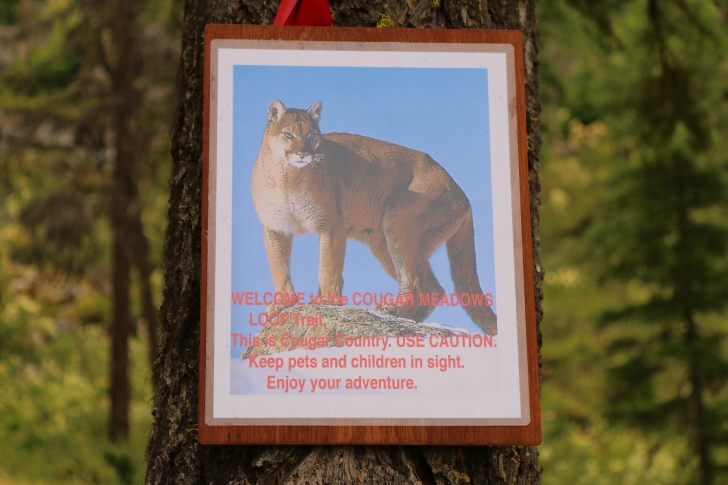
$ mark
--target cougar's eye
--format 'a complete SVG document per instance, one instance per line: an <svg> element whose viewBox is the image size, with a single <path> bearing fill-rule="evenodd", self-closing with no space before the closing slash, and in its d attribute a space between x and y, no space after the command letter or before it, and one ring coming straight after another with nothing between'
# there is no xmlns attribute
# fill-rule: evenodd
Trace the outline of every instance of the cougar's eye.
<svg viewBox="0 0 728 485"><path fill-rule="evenodd" d="M317 133L313 133L309 135L308 138L313 140L314 139L318 137L318 134Z"/></svg>
<svg viewBox="0 0 728 485"><path fill-rule="evenodd" d="M295 138L295 135L289 132L283 132L283 134L287 139L291 139Z"/></svg>

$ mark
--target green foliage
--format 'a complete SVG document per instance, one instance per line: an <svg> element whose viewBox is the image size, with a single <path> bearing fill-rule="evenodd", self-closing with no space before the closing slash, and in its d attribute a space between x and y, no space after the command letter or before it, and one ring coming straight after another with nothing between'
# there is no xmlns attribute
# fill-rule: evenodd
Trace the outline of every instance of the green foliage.
<svg viewBox="0 0 728 485"><path fill-rule="evenodd" d="M147 429L151 422L148 404L150 385L146 343L132 338L131 357L133 362L133 436L128 444L112 444L107 439L108 345L105 326L84 324L75 311L80 302L109 299L83 280L54 276L30 266L15 263L4 248L22 232L20 227L7 221L0 230L0 377L0 472L0 483L8 483L2 477L12 477L17 480L87 483L133 483L143 475L143 452Z"/></svg>
<svg viewBox="0 0 728 485"><path fill-rule="evenodd" d="M130 441L113 444L108 437L109 342L107 332L111 312L109 194L113 155L109 111L111 82L99 51L104 48L113 62L113 52L85 0L5 0L0 3L0 23L6 23L0 50L0 200L0 319L0 485L50 483L139 483L145 471L144 454L150 422L151 377L147 334L136 280L132 289L134 323L130 343L132 391ZM138 84L143 108L132 115L141 217L150 244L151 262L160 262L166 213L169 148L168 134L173 104L178 40L179 0L151 0L142 16L145 64ZM161 293L161 270L153 263L152 285L158 301ZM104 1L93 6L103 10Z"/></svg>
<svg viewBox="0 0 728 485"><path fill-rule="evenodd" d="M19 0L0 0L0 25L7 25L16 23L18 19L17 17L16 6Z"/></svg>
<svg viewBox="0 0 728 485"><path fill-rule="evenodd" d="M654 0L607 3L597 6L553 0L542 6L542 89L544 93L543 248L547 270L544 333L545 483L722 483L728 463L728 352L726 316L728 301L728 185L724 133L728 125L725 83L728 48L724 17L712 2ZM571 461L569 453L579 453L581 461ZM550 466L558 475L549 477Z"/></svg>
<svg viewBox="0 0 728 485"><path fill-rule="evenodd" d="M29 62L21 62L9 67L6 73L6 81L9 88L24 94L35 94L45 89L52 89L66 86L70 83L78 72L80 67L80 60L74 57L56 53L46 53L50 55L32 56Z"/></svg>

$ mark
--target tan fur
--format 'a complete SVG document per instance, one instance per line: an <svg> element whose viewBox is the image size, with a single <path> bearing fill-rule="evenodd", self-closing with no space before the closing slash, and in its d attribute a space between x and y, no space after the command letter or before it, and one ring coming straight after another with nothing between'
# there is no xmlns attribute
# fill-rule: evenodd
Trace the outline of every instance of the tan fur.
<svg viewBox="0 0 728 485"><path fill-rule="evenodd" d="M255 209L264 228L264 241L276 292L294 292L290 276L290 261L293 236L316 232L320 238L319 294L324 295L341 295L343 288L343 269L347 237L366 243L388 274L398 281L401 294L414 293L416 303L418 293L444 293L429 264L428 258L441 243L446 242L456 293L482 293L477 277L471 208L468 198L447 172L427 154L390 143L362 136L340 133L321 135L318 126L322 103L316 103L307 110L287 109L277 99L269 106L269 120L252 173L252 192ZM464 307L472 319L485 333L496 334L496 318L490 307ZM435 308L417 304L388 309L402 317L423 321Z"/></svg>

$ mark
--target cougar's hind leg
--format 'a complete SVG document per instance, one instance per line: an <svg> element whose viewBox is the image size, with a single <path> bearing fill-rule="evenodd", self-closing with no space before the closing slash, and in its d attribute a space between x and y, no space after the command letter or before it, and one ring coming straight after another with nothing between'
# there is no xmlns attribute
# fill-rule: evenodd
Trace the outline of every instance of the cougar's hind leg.
<svg viewBox="0 0 728 485"><path fill-rule="evenodd" d="M424 245L423 235L431 233L438 217L433 218L432 204L433 200L430 196L413 192L407 192L400 195L385 213L383 226L388 250L396 272L400 293L404 295L411 294L413 298L409 298L409 303L397 308L396 315L422 322L434 308L420 305L420 295L429 292L441 292L442 288L432 272L428 259L432 250Z"/></svg>
<svg viewBox="0 0 728 485"><path fill-rule="evenodd" d="M396 204L385 215L385 232L390 253L396 269L401 293L414 292L414 305L403 307L398 314L420 321L430 315L434 308L424 303L426 298L419 299L421 293L445 293L432 271L429 261L430 255L443 243L453 236L469 213L469 202L460 189L456 186L449 189L425 194L409 192L399 198Z"/></svg>
<svg viewBox="0 0 728 485"><path fill-rule="evenodd" d="M424 293L441 295L446 292L435 276L429 261L430 255L449 238L457 229L461 225L464 215L458 215L456 211L451 211L452 216L445 218L440 218L438 223L433 222L422 234L420 238L420 246L424 252L424 262L422 263L425 286ZM422 321L431 314L436 307L423 304L424 305L417 309L415 319L417 321ZM422 301L428 301L427 296Z"/></svg>
<svg viewBox="0 0 728 485"><path fill-rule="evenodd" d="M394 267L400 294L405 295L410 293L414 295L414 305L405 305L392 308L392 312L399 316L412 319L416 312L417 296L424 287L424 280L418 273L421 250L418 246L421 224L419 220L421 213L420 206L424 204L420 199L424 197L420 194L409 192L403 192L391 201L391 205L385 212L382 226L386 241L388 251Z"/></svg>
<svg viewBox="0 0 728 485"><path fill-rule="evenodd" d="M384 232L379 232L371 236L367 242L369 248L373 255L375 256L389 276L390 276L397 281L397 276L395 267L387 245L387 241Z"/></svg>
<svg viewBox="0 0 728 485"><path fill-rule="evenodd" d="M381 233L371 238L368 243L370 249L374 255L380 262L387 273L396 281L398 282L397 273L387 242L384 232ZM404 307L393 305L381 305L376 307L377 309L393 315L400 316L407 318L414 318L403 314Z"/></svg>

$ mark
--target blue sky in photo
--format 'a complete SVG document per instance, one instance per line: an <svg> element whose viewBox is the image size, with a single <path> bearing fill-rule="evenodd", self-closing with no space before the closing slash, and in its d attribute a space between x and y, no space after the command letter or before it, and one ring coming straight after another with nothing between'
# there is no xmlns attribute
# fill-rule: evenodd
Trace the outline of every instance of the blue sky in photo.
<svg viewBox="0 0 728 485"><path fill-rule="evenodd" d="M483 292L495 294L488 96L487 69L234 66L233 148L233 206L232 291L274 291L263 243L262 228L253 207L251 193L251 174L267 121L267 108L272 100L280 99L286 107L307 108L317 101L323 102L320 126L322 133L344 132L376 138L428 153L446 169L467 195L473 208L478 272ZM344 270L344 294L351 295L355 292L397 292L398 283L387 275L365 245L349 239ZM294 237L292 261L292 280L296 290L316 294L318 287L318 235ZM426 321L479 331L461 307L438 307ZM261 327L249 327L249 314L265 311L264 307L232 306L232 333L256 334ZM443 244L430 258L435 275L448 293L454 291L445 249ZM244 349L237 347L231 350L236 357Z"/></svg>

